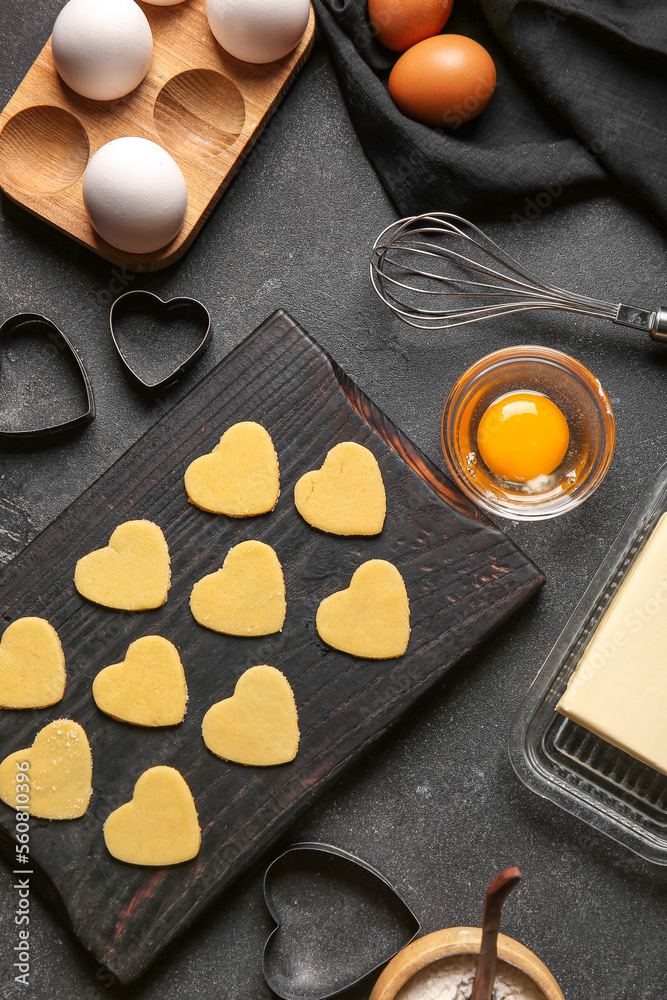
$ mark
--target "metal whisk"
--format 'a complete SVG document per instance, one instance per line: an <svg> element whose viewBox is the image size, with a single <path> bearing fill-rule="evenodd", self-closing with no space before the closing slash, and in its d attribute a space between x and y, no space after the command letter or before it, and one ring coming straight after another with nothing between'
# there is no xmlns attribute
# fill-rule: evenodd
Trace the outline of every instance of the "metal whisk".
<svg viewBox="0 0 667 1000"><path fill-rule="evenodd" d="M431 213L399 220L385 229L374 244L370 268L371 280L379 297L407 324L422 329L445 329L525 311L544 309L565 311L608 319L617 324L645 331L655 340L667 342L667 309L647 310L619 303L612 303L571 292L543 280L531 272L475 225L462 217L448 213Z"/></svg>

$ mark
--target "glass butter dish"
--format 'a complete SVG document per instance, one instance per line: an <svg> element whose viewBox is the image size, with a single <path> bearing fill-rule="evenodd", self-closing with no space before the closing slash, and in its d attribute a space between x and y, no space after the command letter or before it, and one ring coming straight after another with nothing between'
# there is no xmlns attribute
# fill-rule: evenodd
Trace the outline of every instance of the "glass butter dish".
<svg viewBox="0 0 667 1000"><path fill-rule="evenodd" d="M667 775L649 766L557 712L556 708L576 667L610 605L660 518L667 510L667 468L666 464L660 470L633 510L527 693L512 722L509 737L509 757L519 778L530 788L653 863L667 865Z"/></svg>

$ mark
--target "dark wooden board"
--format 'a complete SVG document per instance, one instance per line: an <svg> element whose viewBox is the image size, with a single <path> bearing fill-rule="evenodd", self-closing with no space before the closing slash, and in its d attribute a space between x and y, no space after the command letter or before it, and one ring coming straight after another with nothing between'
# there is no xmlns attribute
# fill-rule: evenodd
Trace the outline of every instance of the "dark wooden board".
<svg viewBox="0 0 667 1000"><path fill-rule="evenodd" d="M94 795L83 819L63 822L31 821L31 852L43 886L84 945L124 983L137 976L179 931L284 831L290 822L460 658L540 587L545 577L503 533L467 502L434 465L412 445L287 314L279 310L241 344L0 573L0 612L7 623L27 614L44 616L58 629L66 656L68 680L64 699L51 709L1 713L2 756L31 744L37 730L54 719L67 716L83 724L92 746ZM302 737L294 763L257 770L223 762L204 748L199 725L210 704L232 694L236 680L247 667L268 662L285 672L295 691ZM199 857L178 867L158 869L133 867L111 858L104 845L101 828L108 814L131 796L135 780L148 766L170 764L182 771L194 795L204 836ZM402 571L410 600L412 632L407 653L398 660L361 661L326 647L315 633L315 613L322 598L347 585L355 567L368 558L388 558ZM221 636L196 624L188 608L193 582L218 568L231 545L252 537L274 546L285 570L288 611L283 633L254 640ZM242 520L206 514L188 503L182 477L191 458L211 450L231 422L257 419L271 432L280 459L281 495L273 513ZM117 524L133 518L149 518L163 527L172 556L172 584L167 604L152 612L126 613L97 607L78 596L72 583L76 558L105 544ZM369 446L378 459L387 490L388 514L382 535L366 539L335 537L310 529L295 511L292 494L296 478L321 464L328 449L344 439ZM173 641L181 652L190 692L185 722L169 729L151 730L116 722L97 710L90 691L93 678L104 665L122 660L130 641L155 632ZM10 849L14 812L0 802L0 835Z"/></svg>

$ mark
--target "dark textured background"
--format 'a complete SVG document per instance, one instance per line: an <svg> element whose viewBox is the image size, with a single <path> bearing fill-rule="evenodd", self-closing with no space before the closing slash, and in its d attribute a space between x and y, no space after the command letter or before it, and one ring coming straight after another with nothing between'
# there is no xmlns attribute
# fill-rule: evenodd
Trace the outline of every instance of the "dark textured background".
<svg viewBox="0 0 667 1000"><path fill-rule="evenodd" d="M19 311L42 311L67 332L82 351L95 387L99 417L68 445L0 456L0 552L6 561L116 459L180 395L275 308L285 306L412 439L440 464L439 423L444 397L460 371L486 352L515 343L546 343L574 354L600 377L612 400L618 423L617 453L605 484L584 507L556 521L503 526L548 575L544 592L454 674L293 829L290 839L323 839L359 854L393 880L428 931L449 925L479 923L484 886L501 867L518 863L525 880L508 904L502 928L537 952L559 979L568 1000L662 1000L667 990L667 869L650 865L524 789L513 775L505 742L512 714L646 482L667 458L667 352L638 334L594 320L563 315L516 318L446 333L415 332L388 315L369 288L366 263L373 238L395 215L361 150L342 106L328 58L320 45L236 180L186 257L167 271L118 280L118 271L3 199L0 217L0 320ZM30 991L12 984L13 902L9 869L0 867L0 995L7 1000L33 994L39 1000L93 1000L104 997L138 1000L269 1000L261 972L261 950L271 924L262 901L260 863L141 980L129 989L114 988L36 896L32 895L32 970ZM491 232L544 276L580 291L652 306L667 302L664 236L635 207L612 196L569 203L566 194L537 218L517 225L510 215L527 207L513 206L489 222ZM164 295L190 294L202 299L213 314L214 342L204 359L161 404L144 401L122 375L107 329L108 306L114 294L140 286ZM43 0L27 9L22 0L1 0L0 100L4 105L41 48L62 2Z"/></svg>

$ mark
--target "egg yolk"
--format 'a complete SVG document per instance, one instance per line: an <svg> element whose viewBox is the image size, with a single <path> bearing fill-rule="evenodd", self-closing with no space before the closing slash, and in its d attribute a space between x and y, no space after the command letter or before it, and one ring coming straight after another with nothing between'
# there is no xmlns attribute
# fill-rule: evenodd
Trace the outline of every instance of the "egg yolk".
<svg viewBox="0 0 667 1000"><path fill-rule="evenodd" d="M567 422L561 410L548 398L539 393L530 391L516 391L500 397L487 408L480 421L477 433L477 443L480 455L489 469L499 477L517 482L525 482L541 475L547 475L557 468L565 456L569 443L569 431Z"/></svg>

